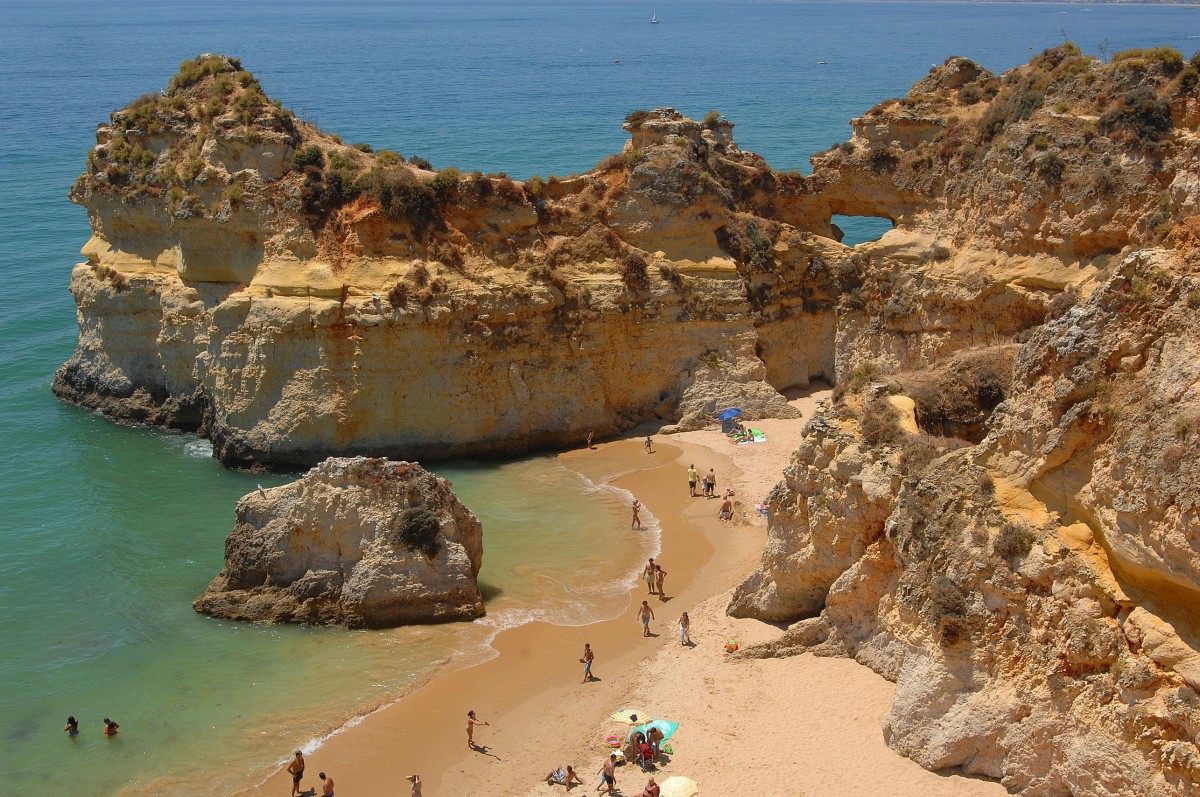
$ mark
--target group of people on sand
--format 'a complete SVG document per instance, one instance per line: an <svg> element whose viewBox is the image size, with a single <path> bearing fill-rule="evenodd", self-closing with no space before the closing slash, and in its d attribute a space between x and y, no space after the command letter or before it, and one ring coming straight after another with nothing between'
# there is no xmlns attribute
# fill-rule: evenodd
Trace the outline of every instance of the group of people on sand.
<svg viewBox="0 0 1200 797"><path fill-rule="evenodd" d="M694 497L701 496L714 499L717 481L714 468L710 468L706 474L700 476L695 464L690 464L687 473L689 489L689 496Z"/></svg>
<svg viewBox="0 0 1200 797"><path fill-rule="evenodd" d="M292 777L292 797L297 797L301 794L300 787L304 774L306 763L302 749L296 749L285 770ZM321 797L335 797L334 786L334 780L324 772L319 772L318 776L321 781ZM411 794L420 796L419 776L414 775L409 778L410 782L416 781Z"/></svg>
<svg viewBox="0 0 1200 797"><path fill-rule="evenodd" d="M616 784L617 753L611 753L597 773L601 779L596 793L615 794ZM575 785L584 785L572 765L566 765L548 773L545 779L548 785L564 785L568 791ZM660 788L653 776L650 776L647 784L638 797L660 797Z"/></svg>
<svg viewBox="0 0 1200 797"><path fill-rule="evenodd" d="M76 738L80 733L78 720L72 715L67 718L63 731L67 733L70 738ZM107 738L115 737L118 733L119 724L107 717L103 719L103 733Z"/></svg>
<svg viewBox="0 0 1200 797"><path fill-rule="evenodd" d="M303 778L306 766L304 755L302 749L296 749L285 770L292 777L292 786L291 797L297 797L301 794L300 785ZM319 772L318 776L321 781L321 797L335 797L333 778L323 772ZM414 774L406 777L411 785L411 797L422 797L420 776ZM468 736L470 736L470 726L468 726Z"/></svg>

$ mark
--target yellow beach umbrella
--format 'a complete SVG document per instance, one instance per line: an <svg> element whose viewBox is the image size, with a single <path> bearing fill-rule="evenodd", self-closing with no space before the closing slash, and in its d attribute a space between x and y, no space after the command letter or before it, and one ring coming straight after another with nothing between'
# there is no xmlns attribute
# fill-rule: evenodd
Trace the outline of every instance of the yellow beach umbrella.
<svg viewBox="0 0 1200 797"><path fill-rule="evenodd" d="M699 794L698 785L693 779L682 776L671 776L659 783L660 789L660 797L694 797Z"/></svg>
<svg viewBox="0 0 1200 797"><path fill-rule="evenodd" d="M610 715L610 718L615 721L631 725L648 722L651 718L649 714L638 709L622 709Z"/></svg>

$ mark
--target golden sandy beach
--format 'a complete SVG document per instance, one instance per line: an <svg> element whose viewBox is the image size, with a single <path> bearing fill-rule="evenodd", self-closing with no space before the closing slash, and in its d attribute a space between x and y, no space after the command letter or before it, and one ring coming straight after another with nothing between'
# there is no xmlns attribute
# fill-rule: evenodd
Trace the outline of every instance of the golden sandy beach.
<svg viewBox="0 0 1200 797"><path fill-rule="evenodd" d="M535 623L500 633L493 644L499 655L481 665L439 676L404 698L334 737L308 757L304 789L319 787L319 769L335 777L338 794L371 797L408 794L407 774L420 773L426 795L541 795L563 791L540 780L558 765L574 764L589 792L597 787L596 773L608 752L603 739L626 728L608 719L612 711L631 706L682 724L672 741L674 755L660 766L659 779L677 773L696 778L703 794L814 795L1003 795L1005 789L993 782L929 773L885 747L880 726L891 700L893 685L851 660L804 657L788 660L724 661L723 644L732 637L744 644L768 640L781 630L758 621L729 619L724 612L731 588L756 566L765 537L766 522L753 510L775 484L801 437L804 419L754 422L767 433L768 444L733 446L716 429L657 438L655 455L645 454L640 437L561 454L562 462L593 479L631 490L661 522L666 601L646 595L640 583L631 593L628 608L619 618L578 628ZM719 501L688 497L685 468L693 461L702 472L715 467L720 493L729 485L737 491L735 523L722 523L716 518ZM631 764L618 769L618 791L639 795L648 777ZM288 795L291 780L281 772L242 794ZM634 610L647 598L655 612L652 638L643 638ZM476 729L477 751L466 746L465 719L470 708L491 725ZM594 683L582 684L580 658L585 641L595 650ZM683 610L691 615L693 648L679 645L676 625ZM807 419L823 391L797 401Z"/></svg>

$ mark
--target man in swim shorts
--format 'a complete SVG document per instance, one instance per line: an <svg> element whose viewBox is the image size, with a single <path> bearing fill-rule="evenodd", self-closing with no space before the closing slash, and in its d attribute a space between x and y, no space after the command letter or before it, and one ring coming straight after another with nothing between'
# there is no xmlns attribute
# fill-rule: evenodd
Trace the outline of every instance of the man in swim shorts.
<svg viewBox="0 0 1200 797"><path fill-rule="evenodd" d="M327 776L325 772L320 772L319 777L322 782L322 797L334 797L334 782L332 778Z"/></svg>
<svg viewBox="0 0 1200 797"><path fill-rule="evenodd" d="M582 683L586 683L594 679L591 672L592 664L594 659L594 655L590 647L590 643L585 643L584 655L580 660L584 665L584 675Z"/></svg>
<svg viewBox="0 0 1200 797"><path fill-rule="evenodd" d="M607 788L607 791L610 795L614 793L615 781L616 753L610 755L600 771L602 778L600 789Z"/></svg>
<svg viewBox="0 0 1200 797"><path fill-rule="evenodd" d="M644 600L638 611L638 616L643 626L643 636L647 637L651 636L648 626L650 620L654 618L654 613L647 601Z"/></svg>
<svg viewBox="0 0 1200 797"><path fill-rule="evenodd" d="M647 584L648 590L648 594L655 594L656 565L654 559L650 558L644 569L643 577Z"/></svg>
<svg viewBox="0 0 1200 797"><path fill-rule="evenodd" d="M300 783L302 779L305 766L305 762L302 750L296 749L293 758L289 763L286 770L292 777L293 782L292 791L292 797L297 797L300 793Z"/></svg>

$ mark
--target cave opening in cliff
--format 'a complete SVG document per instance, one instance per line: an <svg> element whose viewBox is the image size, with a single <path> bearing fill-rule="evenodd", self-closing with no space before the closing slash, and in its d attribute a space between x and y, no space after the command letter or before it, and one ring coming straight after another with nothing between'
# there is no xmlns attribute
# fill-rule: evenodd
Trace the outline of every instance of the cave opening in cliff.
<svg viewBox="0 0 1200 797"><path fill-rule="evenodd" d="M847 246L854 246L861 243L878 240L888 231L894 228L894 224L891 219L885 217L865 216L851 216L834 214L830 220L835 229L835 239L839 229L842 234L840 242Z"/></svg>

